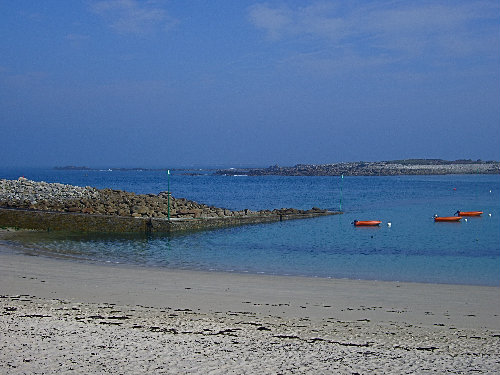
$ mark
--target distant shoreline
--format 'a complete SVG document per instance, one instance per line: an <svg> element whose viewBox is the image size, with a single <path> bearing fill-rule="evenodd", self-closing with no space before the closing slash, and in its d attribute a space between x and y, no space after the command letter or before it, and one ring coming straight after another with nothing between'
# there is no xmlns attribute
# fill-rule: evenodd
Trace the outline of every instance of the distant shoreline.
<svg viewBox="0 0 500 375"><path fill-rule="evenodd" d="M317 165L311 164L298 164L292 167L281 167L277 165L264 168L240 169L231 169L219 170L214 174L221 175L236 175L259 176L271 175L282 176L381 176L408 175L435 175L458 174L500 174L500 162L494 161L484 161L460 160L450 161L438 159L409 159L405 160L401 160L374 162L352 162L328 164Z"/></svg>
<svg viewBox="0 0 500 375"><path fill-rule="evenodd" d="M70 171L166 171L198 171L202 170L204 171L217 170L217 168L205 168L207 169L199 168L147 168L137 167L133 168L117 167L106 167L98 168L83 166L57 166L52 168L55 170Z"/></svg>
<svg viewBox="0 0 500 375"><path fill-rule="evenodd" d="M326 164L298 164L294 166L273 166L258 168L228 168L224 169L212 168L143 168L139 167L133 168L114 167L104 168L95 168L84 166L60 166L54 167L55 170L70 171L159 171L173 171L192 172L182 174L193 176L212 174L213 175L227 175L264 176L268 175L283 176L380 176L407 175L435 175L458 174L500 174L500 161L464 160L456 160L452 161L440 159L406 159L400 160L369 162L360 161L356 162L346 162Z"/></svg>

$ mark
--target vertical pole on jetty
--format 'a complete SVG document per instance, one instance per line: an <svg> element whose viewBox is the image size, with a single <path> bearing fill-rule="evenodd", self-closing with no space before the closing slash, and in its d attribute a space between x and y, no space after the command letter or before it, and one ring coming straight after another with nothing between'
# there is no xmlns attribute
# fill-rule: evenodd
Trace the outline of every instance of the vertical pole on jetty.
<svg viewBox="0 0 500 375"><path fill-rule="evenodd" d="M168 186L167 195L167 215L169 222L170 220L170 170L167 170L167 178L168 176L167 182Z"/></svg>
<svg viewBox="0 0 500 375"><path fill-rule="evenodd" d="M344 177L342 173L341 177L341 181L340 194L340 212L342 212L342 197L343 183L343 179Z"/></svg>

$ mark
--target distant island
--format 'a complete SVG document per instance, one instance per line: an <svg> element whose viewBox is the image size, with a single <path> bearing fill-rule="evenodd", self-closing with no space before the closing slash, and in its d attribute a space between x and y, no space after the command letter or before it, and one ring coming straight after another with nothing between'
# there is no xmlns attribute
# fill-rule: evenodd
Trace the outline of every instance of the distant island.
<svg viewBox="0 0 500 375"><path fill-rule="evenodd" d="M93 168L88 167L84 166L57 166L53 168L54 170L71 171L168 171L166 170L175 171L186 171L191 173L185 173L188 175L201 175L201 173L197 173L202 169L184 168L145 168L139 167L131 168L115 167ZM209 169L204 169L204 171L211 170Z"/></svg>
<svg viewBox="0 0 500 375"><path fill-rule="evenodd" d="M286 176L378 176L405 175L434 175L457 174L500 174L500 162L496 161L466 160L460 160L450 161L439 159L407 159L400 160L373 162L348 162L318 165L310 164L300 164L290 167L281 167L276 165L265 168L237 169L222 169L215 172L216 175L236 175L259 176L271 175Z"/></svg>
<svg viewBox="0 0 500 375"><path fill-rule="evenodd" d="M64 170L85 171L91 171L106 170L127 171L154 171L158 170L161 171L165 170L166 171L168 169L161 169L139 168L123 168L119 167L109 168L91 168L84 166L57 166L59 167L54 167L55 170Z"/></svg>
<svg viewBox="0 0 500 375"><path fill-rule="evenodd" d="M85 166L64 166L62 167L54 167L55 170L91 170L93 169Z"/></svg>
<svg viewBox="0 0 500 375"><path fill-rule="evenodd" d="M205 168L201 169L193 168L124 168L120 167L100 168L92 168L84 166L66 166L54 167L54 170L75 171L165 171L170 170L188 176L197 176L210 174L215 175L229 175L264 176L268 175L287 176L380 176L403 175L434 175L457 174L500 174L500 161L458 160L451 161L440 159L405 159L401 160L370 162L346 162L327 164L298 164L294 166L284 167L276 165L265 168L239 168L219 169Z"/></svg>

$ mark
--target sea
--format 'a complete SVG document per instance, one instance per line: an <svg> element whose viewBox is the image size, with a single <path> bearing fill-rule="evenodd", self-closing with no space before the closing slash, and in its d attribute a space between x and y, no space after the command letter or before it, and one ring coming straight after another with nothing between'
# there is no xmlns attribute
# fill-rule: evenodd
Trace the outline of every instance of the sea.
<svg viewBox="0 0 500 375"><path fill-rule="evenodd" d="M31 255L65 258L73 261L208 271L366 280L500 286L500 175L346 176L299 177L279 176L218 176L209 168L195 169L172 169L169 176L165 170L58 170L50 168L0 168L0 178L13 179L23 176L32 180L124 190L141 194L158 193L170 189L173 196L233 210L250 209L254 210L284 208L308 209L315 207L344 212L340 215L170 235L130 235L80 234L56 232L44 233L18 233L7 241L16 251ZM435 223L432 215L451 216L457 211L484 211L482 217L470 217L457 223ZM380 227L353 227L353 220L381 220Z"/></svg>

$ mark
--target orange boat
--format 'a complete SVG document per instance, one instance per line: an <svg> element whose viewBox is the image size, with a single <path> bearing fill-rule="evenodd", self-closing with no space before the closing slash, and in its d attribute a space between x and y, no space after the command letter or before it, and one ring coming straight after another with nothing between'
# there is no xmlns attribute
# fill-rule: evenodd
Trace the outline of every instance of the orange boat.
<svg viewBox="0 0 500 375"><path fill-rule="evenodd" d="M461 220L462 218L461 216L443 217L434 216L434 221L437 222L457 222Z"/></svg>
<svg viewBox="0 0 500 375"><path fill-rule="evenodd" d="M483 213L483 211L470 211L468 212L458 211L454 214L460 216L481 216Z"/></svg>
<svg viewBox="0 0 500 375"><path fill-rule="evenodd" d="M354 220L353 224L355 225L353 226L377 226L381 224L381 221L369 220L371 221L362 221Z"/></svg>

